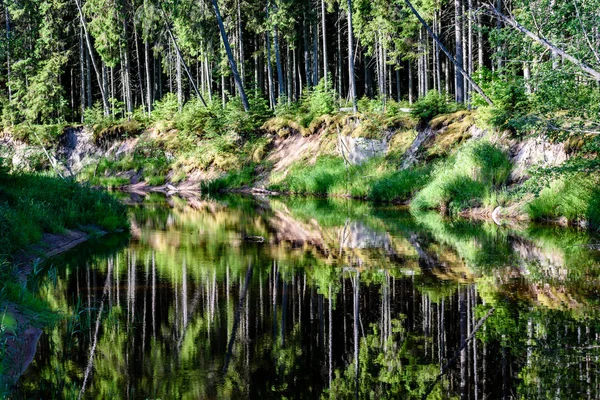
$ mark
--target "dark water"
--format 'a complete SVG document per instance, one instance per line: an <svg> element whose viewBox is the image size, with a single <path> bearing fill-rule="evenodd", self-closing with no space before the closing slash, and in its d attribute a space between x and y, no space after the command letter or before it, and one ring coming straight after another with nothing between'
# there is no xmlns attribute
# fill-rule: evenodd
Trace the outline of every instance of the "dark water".
<svg viewBox="0 0 600 400"><path fill-rule="evenodd" d="M140 399L253 398L453 398L476 399L513 398L599 398L600 315L598 311L600 252L593 247L599 240L583 232L539 227L499 227L492 224L446 221L436 214L411 215L406 211L347 201L229 197L215 200L151 199L131 207L132 237L111 236L82 246L52 261L41 295L66 318L43 334L35 360L20 383L17 398L133 398Z"/></svg>

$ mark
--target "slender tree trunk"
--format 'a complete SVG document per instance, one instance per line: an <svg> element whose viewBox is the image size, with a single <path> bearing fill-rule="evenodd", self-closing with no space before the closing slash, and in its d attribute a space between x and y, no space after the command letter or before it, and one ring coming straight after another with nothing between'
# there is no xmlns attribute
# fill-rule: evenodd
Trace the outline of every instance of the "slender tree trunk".
<svg viewBox="0 0 600 400"><path fill-rule="evenodd" d="M146 82L146 102L148 114L149 118L151 116L152 108L152 77L150 71L150 56L149 45L147 39L144 42L144 54L145 60Z"/></svg>
<svg viewBox="0 0 600 400"><path fill-rule="evenodd" d="M341 44L341 30L342 16L341 11L339 7L339 3L336 1L337 17L337 52L336 56L337 72L337 90L339 98L343 97L342 96L343 90L343 65L342 67L343 62ZM366 71L366 65L365 68Z"/></svg>
<svg viewBox="0 0 600 400"><path fill-rule="evenodd" d="M496 53L498 58L497 59L497 70L501 70L503 66L502 55L502 46L500 42L500 40L497 45ZM496 22L496 29L499 35L501 29L502 27L502 22L500 17L497 17ZM498 14L501 14L502 10L502 0L496 0L496 10Z"/></svg>
<svg viewBox="0 0 600 400"><path fill-rule="evenodd" d="M468 0L468 47L467 45L468 51L468 67L467 72L469 76L473 76L473 27L472 23L473 7L473 0ZM472 91L470 83L468 83L468 95L467 97L470 105L472 98Z"/></svg>
<svg viewBox="0 0 600 400"><path fill-rule="evenodd" d="M352 14L352 0L347 0L348 10L347 14L348 22L348 55L349 59L348 63L349 73L349 85L350 97L352 102L353 112L355 113L358 111L357 106L356 82L355 79L354 54Z"/></svg>
<svg viewBox="0 0 600 400"><path fill-rule="evenodd" d="M12 101L11 78L11 56L10 58L11 50L10 42L11 30L10 17L9 13L7 0L4 1L5 19L6 53L7 75L7 79L8 99L10 103Z"/></svg>
<svg viewBox="0 0 600 400"><path fill-rule="evenodd" d="M271 61L271 55L270 36L268 31L265 32L265 36L267 51L267 67L269 98L271 110L275 107L275 99L274 80Z"/></svg>
<svg viewBox="0 0 600 400"><path fill-rule="evenodd" d="M180 57L176 57L176 78L177 94L178 106L179 112L181 112L183 107L183 101L184 103L183 95L182 72L182 68L181 61Z"/></svg>
<svg viewBox="0 0 600 400"><path fill-rule="evenodd" d="M481 78L484 65L484 59L483 36L483 29L481 13L477 13L478 30L477 34L478 38L478 63L479 77Z"/></svg>
<svg viewBox="0 0 600 400"><path fill-rule="evenodd" d="M311 85L310 70L310 63L308 35L308 23L307 14L305 11L303 14L304 19L303 28L303 35L304 55L305 77L306 85L309 89Z"/></svg>
<svg viewBox="0 0 600 400"><path fill-rule="evenodd" d="M448 50L441 42L431 29L418 13L412 5L409 0L405 0L405 2L409 7L413 13L431 36L435 39L438 44L440 48L446 55L454 64L457 69L463 74L471 84L476 91L484 98L488 104L493 105L492 101L475 82L471 78L460 64L460 62L453 58ZM455 1L459 3L459 0Z"/></svg>
<svg viewBox="0 0 600 400"><path fill-rule="evenodd" d="M86 73L86 92L87 108L92 108L93 104L92 91L92 82L90 61L89 52L85 51Z"/></svg>
<svg viewBox="0 0 600 400"><path fill-rule="evenodd" d="M397 100L399 102L401 102L401 78L400 71L397 67L395 71L396 77L396 82ZM399 63L400 62L396 63L399 64Z"/></svg>
<svg viewBox="0 0 600 400"><path fill-rule="evenodd" d="M412 105L414 100L413 87L414 86L413 79L412 63L411 60L408 60L408 88L409 104Z"/></svg>
<svg viewBox="0 0 600 400"><path fill-rule="evenodd" d="M129 37L127 27L126 13L123 10L123 17L122 21L123 29L124 40L123 47L123 58L122 71L123 69L125 92L124 90L126 109L127 113L130 114L133 112L133 102L131 94L130 70L129 49ZM124 9L125 5L123 1L122 8Z"/></svg>
<svg viewBox="0 0 600 400"><path fill-rule="evenodd" d="M241 0L237 0L237 22L239 46L240 71L240 76L243 86L245 83L245 69L244 56L243 33L242 21L241 6Z"/></svg>
<svg viewBox="0 0 600 400"><path fill-rule="evenodd" d="M249 105L248 100L245 93L241 79L239 75L235 61L234 61L232 52L226 32L224 26L218 6L217 0L212 0L212 4L216 15L222 40L225 46L225 48L234 79L238 88L239 93L241 98L244 109L247 113L249 110Z"/></svg>
<svg viewBox="0 0 600 400"><path fill-rule="evenodd" d="M83 31L84 30L80 29L79 40L79 50L80 72L80 88L81 94L80 92L81 108L81 122L84 123L84 116L86 105L86 94L85 71L85 53L83 41L84 41L83 36Z"/></svg>
<svg viewBox="0 0 600 400"><path fill-rule="evenodd" d="M457 64L455 64L456 68L455 75L455 98L457 102L462 103L464 102L464 81L460 71L463 67L463 52L462 29L462 7L461 0L454 0L455 6L455 33L456 55L456 60Z"/></svg>
<svg viewBox="0 0 600 400"><path fill-rule="evenodd" d="M323 75L325 82L327 88L328 70L327 46L327 39L326 41L327 36L326 27L326 13L325 0L321 0L321 10L322 32L322 43L323 65Z"/></svg>
<svg viewBox="0 0 600 400"><path fill-rule="evenodd" d="M87 27L86 21L81 7L80 0L74 0L78 11L82 28L84 32L90 60L96 73L96 76L99 84L102 100L105 115L109 115L110 111L108 100L105 89L101 83L102 79L98 68L95 60L93 56L93 50Z"/></svg>
<svg viewBox="0 0 600 400"><path fill-rule="evenodd" d="M281 55L279 43L279 34L277 24L274 30L274 45L275 49L276 63L278 83L278 101L281 97L286 95L285 90L285 84L281 59Z"/></svg>
<svg viewBox="0 0 600 400"><path fill-rule="evenodd" d="M313 85L315 86L319 83L318 50L319 47L318 42L318 26L317 19L315 19L312 26L313 40L313 66L312 70L313 74Z"/></svg>
<svg viewBox="0 0 600 400"><path fill-rule="evenodd" d="M133 28L134 34L135 48L137 63L137 67L138 83L140 91L140 97L143 110L146 109L145 104L144 83L141 66L142 62L141 61L141 57L139 49L139 40L137 30L135 23L135 17L134 22Z"/></svg>

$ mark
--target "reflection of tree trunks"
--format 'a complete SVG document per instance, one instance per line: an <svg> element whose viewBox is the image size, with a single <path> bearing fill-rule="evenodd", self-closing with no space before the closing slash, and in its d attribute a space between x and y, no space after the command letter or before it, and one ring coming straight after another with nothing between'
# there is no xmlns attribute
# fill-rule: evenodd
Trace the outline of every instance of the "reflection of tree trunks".
<svg viewBox="0 0 600 400"><path fill-rule="evenodd" d="M153 336L155 339L156 335L156 271L155 258L155 254L153 251L152 256L152 307L151 305L152 313L152 322Z"/></svg>
<svg viewBox="0 0 600 400"><path fill-rule="evenodd" d="M478 400L478 396L479 386L478 378L477 347L477 340L473 340L473 364L474 382L475 386L474 388L475 400ZM473 325L475 321L475 310L477 302L476 292L476 288L474 285L472 288L473 293L472 298L472 318L471 318Z"/></svg>
<svg viewBox="0 0 600 400"><path fill-rule="evenodd" d="M89 356L88 363L86 370L84 374L84 378L82 386L79 394L78 399L81 399L85 391L88 379L92 369L93 365L94 356L98 340L99 329L105 301L107 297L110 285L111 278L112 272L114 265L114 261L112 257L108 259L107 275L97 316L92 345Z"/></svg>
<svg viewBox="0 0 600 400"><path fill-rule="evenodd" d="M417 253L419 258L419 267L424 268L430 269L437 265L438 263L436 259L425 251L419 242L419 237L415 234L410 234L406 236L412 246L413 246Z"/></svg>
<svg viewBox="0 0 600 400"><path fill-rule="evenodd" d="M286 347L285 346L285 330L287 313L288 293L288 286L286 282L283 282L282 287L283 292L282 295L282 303L281 307L282 311L281 330L280 335L281 333L282 346Z"/></svg>
<svg viewBox="0 0 600 400"><path fill-rule="evenodd" d="M329 388L331 388L332 378L332 287L329 283L328 310L329 327L328 338L328 350L329 382Z"/></svg>
<svg viewBox="0 0 600 400"><path fill-rule="evenodd" d="M359 340L358 329L360 316L359 309L360 271L357 271L353 288L354 302L354 351L355 373L355 398L358 399L359 397Z"/></svg>
<svg viewBox="0 0 600 400"><path fill-rule="evenodd" d="M467 304L465 296L465 288L459 288L459 317L460 333L461 343L464 342L467 336ZM467 399L467 353L467 349L463 347L460 351L460 386L461 400Z"/></svg>
<svg viewBox="0 0 600 400"><path fill-rule="evenodd" d="M454 355L446 364L443 368L441 372L435 380L430 383L426 391L422 397L422 399L426 399L446 372L456 361L461 353L465 349L488 318L492 315L495 310L496 309L492 308L488 312L475 326L470 336L465 339L461 344L457 350ZM460 290L459 292L459 302L460 300Z"/></svg>
<svg viewBox="0 0 600 400"><path fill-rule="evenodd" d="M226 355L225 362L223 369L223 375L227 372L231 357L235 340L238 325L239 325L241 311L244 303L252 275L253 268L251 263L246 273L244 288L241 294L235 316L234 318L234 322L230 338L228 345L228 350Z"/></svg>

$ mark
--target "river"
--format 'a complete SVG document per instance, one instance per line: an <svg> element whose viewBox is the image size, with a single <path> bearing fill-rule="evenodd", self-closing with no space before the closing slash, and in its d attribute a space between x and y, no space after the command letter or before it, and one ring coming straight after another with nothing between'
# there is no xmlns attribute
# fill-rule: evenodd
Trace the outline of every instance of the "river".
<svg viewBox="0 0 600 400"><path fill-rule="evenodd" d="M112 235L90 242L47 262L44 281L36 283L41 296L63 317L44 331L34 361L19 383L15 398L195 399L200 398L448 398L477 399L514 398L599 398L600 314L597 307L600 270L599 238L582 231L536 226L497 226L490 223L446 220L437 214L411 215L407 210L345 200L233 197L184 199L152 195L145 199L130 197L131 235Z"/></svg>

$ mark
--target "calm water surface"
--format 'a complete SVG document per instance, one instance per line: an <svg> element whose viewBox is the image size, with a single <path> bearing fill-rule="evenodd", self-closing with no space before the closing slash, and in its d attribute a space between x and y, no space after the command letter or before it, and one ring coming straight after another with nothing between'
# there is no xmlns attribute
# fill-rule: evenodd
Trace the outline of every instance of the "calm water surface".
<svg viewBox="0 0 600 400"><path fill-rule="evenodd" d="M153 197L139 203L130 198L132 236L111 236L84 245L52 261L40 294L66 318L43 334L35 360L20 382L17 398L193 399L202 398L406 398L455 399L536 398L599 399L600 314L598 308L600 253L594 247L600 240L583 232L539 227L499 227L492 224L447 221L435 213L412 216L405 210L346 201L232 197L193 200Z"/></svg>

